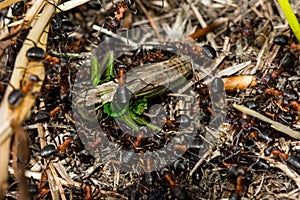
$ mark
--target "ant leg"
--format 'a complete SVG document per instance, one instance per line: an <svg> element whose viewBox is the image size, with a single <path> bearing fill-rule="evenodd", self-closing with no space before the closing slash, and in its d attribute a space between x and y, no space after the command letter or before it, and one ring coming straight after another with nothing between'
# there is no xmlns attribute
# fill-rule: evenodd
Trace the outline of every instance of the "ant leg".
<svg viewBox="0 0 300 200"><path fill-rule="evenodd" d="M61 12L63 12L62 8L61 10L56 4L55 6L55 3L48 1L50 0L45 0L45 1L53 6Z"/></svg>

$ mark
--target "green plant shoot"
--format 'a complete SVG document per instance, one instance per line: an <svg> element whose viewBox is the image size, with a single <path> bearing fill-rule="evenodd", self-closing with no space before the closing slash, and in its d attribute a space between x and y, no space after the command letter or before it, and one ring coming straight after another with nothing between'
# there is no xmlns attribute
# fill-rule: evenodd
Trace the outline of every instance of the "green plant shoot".
<svg viewBox="0 0 300 200"><path fill-rule="evenodd" d="M289 24L297 39L300 43L300 25L288 1L289 0L278 0L278 1L283 12Z"/></svg>

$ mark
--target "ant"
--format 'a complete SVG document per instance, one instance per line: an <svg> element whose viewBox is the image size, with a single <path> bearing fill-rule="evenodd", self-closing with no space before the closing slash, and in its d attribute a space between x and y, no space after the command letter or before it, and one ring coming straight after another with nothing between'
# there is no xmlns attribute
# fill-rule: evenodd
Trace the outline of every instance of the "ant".
<svg viewBox="0 0 300 200"><path fill-rule="evenodd" d="M50 190L48 181L48 177L46 171L44 171L41 173L41 177L40 182L38 186L38 193L36 197L38 199L44 199L50 194Z"/></svg>
<svg viewBox="0 0 300 200"><path fill-rule="evenodd" d="M236 24L236 23L230 20L230 21L233 25L237 27L238 28L230 32L232 36L234 33L241 33L251 44L254 40L255 36L254 30L254 26L259 22L254 23L253 20L247 17L246 19L246 17L239 23L241 24ZM229 27L229 24L228 25Z"/></svg>
<svg viewBox="0 0 300 200"><path fill-rule="evenodd" d="M20 105L20 104L26 95L30 92L31 92L35 84L36 83L40 81L39 77L35 75L30 75L28 78L28 79L25 84L20 88L22 89L15 89L10 93L8 97L8 101L9 105L13 108L15 108Z"/></svg>
<svg viewBox="0 0 300 200"><path fill-rule="evenodd" d="M83 189L85 194L85 199L88 200L92 200L93 198L92 192L91 181L89 180L87 181L85 181Z"/></svg>
<svg viewBox="0 0 300 200"><path fill-rule="evenodd" d="M139 132L133 145L135 149L139 147L141 145L142 139L143 139L145 134L144 131L139 131Z"/></svg>
<svg viewBox="0 0 300 200"><path fill-rule="evenodd" d="M184 189L178 186L178 185L173 178L172 173L167 169L165 168L161 170L161 174L162 174L165 181L169 184L172 189L172 194L175 198L180 199L187 199L191 198L189 196Z"/></svg>
<svg viewBox="0 0 300 200"><path fill-rule="evenodd" d="M278 96L282 95L282 92L271 88L268 88L264 90L264 93L269 95Z"/></svg>
<svg viewBox="0 0 300 200"><path fill-rule="evenodd" d="M38 123L47 122L50 118L50 113L48 111L44 110L39 110L34 116L34 122Z"/></svg>
<svg viewBox="0 0 300 200"><path fill-rule="evenodd" d="M53 109L54 110L49 111L45 110L40 110L36 113L34 117L34 121L37 123L40 123L48 121L51 118L49 117L54 117L56 114L62 110L61 106L58 106Z"/></svg>
<svg viewBox="0 0 300 200"><path fill-rule="evenodd" d="M42 60L44 59L46 55L45 56L45 52L42 48L38 47L35 44L35 46L30 48L30 49L27 50L26 54L27 58L31 61L37 61Z"/></svg>
<svg viewBox="0 0 300 200"><path fill-rule="evenodd" d="M54 34L55 34L54 38L50 38L53 40L66 41L68 38L69 37L67 33L65 32L72 31L74 26L73 26L72 22L69 21L66 16L59 13L60 14L56 14L52 19L51 24L51 29ZM60 8L58 7L57 7L58 9Z"/></svg>
<svg viewBox="0 0 300 200"><path fill-rule="evenodd" d="M288 163L288 164L294 168L299 170L300 168L300 156L293 154L289 155L283 152L278 149L271 146L267 148L266 148L264 152L266 156L272 155L273 157L278 158L278 157L282 159Z"/></svg>
<svg viewBox="0 0 300 200"><path fill-rule="evenodd" d="M262 81L265 85L266 84L273 82L276 77L277 77L285 71L290 72L293 70L295 64L295 60L296 60L295 56L290 53L289 53L285 55L284 56L280 62L279 67L278 69L268 73L264 76Z"/></svg>
<svg viewBox="0 0 300 200"><path fill-rule="evenodd" d="M290 105L298 112L298 116L300 112L300 106L298 102L296 101L290 101Z"/></svg>
<svg viewBox="0 0 300 200"><path fill-rule="evenodd" d="M277 35L274 39L274 44L279 45L279 46L283 47L287 45L288 45L289 40L289 36L281 34L279 35Z"/></svg>
<svg viewBox="0 0 300 200"><path fill-rule="evenodd" d="M168 169L164 168L161 173L162 173L164 180L172 187L170 188L175 188L177 185L174 180L172 175Z"/></svg>
<svg viewBox="0 0 300 200"><path fill-rule="evenodd" d="M28 40L32 42L34 46L34 47L29 48L26 53L26 55L29 61L39 61L45 59L46 55L44 50L40 47L38 47L36 43L32 40L28 38L25 39Z"/></svg>
<svg viewBox="0 0 300 200"><path fill-rule="evenodd" d="M119 76L118 82L119 86L117 89L115 98L117 98L117 103L122 106L127 104L130 96L130 94L126 86L125 85L124 74L125 76L125 69L122 64L122 68L120 65L119 70L118 76Z"/></svg>
<svg viewBox="0 0 300 200"><path fill-rule="evenodd" d="M111 30L115 32L116 32L117 29L119 29L121 21L124 18L125 14L125 13L128 9L132 11L134 15L135 14L138 12L134 9L132 9L132 7L135 3L135 1L133 0L125 0L113 5L115 10L113 20L112 18L108 25Z"/></svg>
<svg viewBox="0 0 300 200"><path fill-rule="evenodd" d="M58 57L47 54L45 52L42 48L35 46L27 50L26 54L27 58L31 61L40 61L44 60L48 62L45 62L50 65L58 64L60 63L60 59Z"/></svg>
<svg viewBox="0 0 300 200"><path fill-rule="evenodd" d="M91 145L90 144L91 149L96 149L98 146L99 145L102 143L103 139L102 137L98 136Z"/></svg>
<svg viewBox="0 0 300 200"><path fill-rule="evenodd" d="M67 139L60 145L61 146L55 147L55 145L51 144L45 146L41 151L41 157L45 158L49 158L55 155L59 152L64 150L68 148L69 144L73 141L73 138L71 137Z"/></svg>
<svg viewBox="0 0 300 200"><path fill-rule="evenodd" d="M240 199L240 195L242 194L243 186L243 181L246 177L247 179L248 168L244 166L238 166L237 164L233 164L227 163L224 161L223 160L223 164L228 170L229 175L235 177L236 179L236 185L235 192L231 194L230 199Z"/></svg>
<svg viewBox="0 0 300 200"><path fill-rule="evenodd" d="M41 61L52 66L59 64L60 70L60 78L58 81L60 84L62 98L68 95L69 91L68 92L69 87L68 78L69 73L68 68L65 64L61 64L61 60L56 56L53 56L49 54L46 54L44 50L41 48L36 46L36 44L34 44L35 46L27 50L26 54L27 58L31 61Z"/></svg>
<svg viewBox="0 0 300 200"><path fill-rule="evenodd" d="M52 117L56 115L56 114L62 110L61 106L58 106L56 107L52 110L49 112L50 116Z"/></svg>
<svg viewBox="0 0 300 200"><path fill-rule="evenodd" d="M248 40L249 38L249 41L253 41L255 36L254 30L253 28L254 24L252 20L248 18L246 18L242 20L242 31L243 35L247 37Z"/></svg>

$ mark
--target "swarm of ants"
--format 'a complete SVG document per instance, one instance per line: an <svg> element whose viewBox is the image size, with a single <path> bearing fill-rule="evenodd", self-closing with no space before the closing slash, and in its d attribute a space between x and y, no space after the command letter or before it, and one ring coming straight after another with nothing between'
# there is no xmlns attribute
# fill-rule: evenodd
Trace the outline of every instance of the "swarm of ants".
<svg viewBox="0 0 300 200"><path fill-rule="evenodd" d="M82 2L78 5L73 1L0 1L0 68L0 90L2 119L0 127L0 161L0 199L206 199L300 199L300 174L299 134L300 127L299 72L299 44L281 12L276 2L258 0L222 2L161 0L157 1L135 0L93 0ZM194 83L190 85L197 97L192 105L199 115L199 125L193 136L181 134L175 145L169 146L165 155L151 156L166 145L175 135L179 135L178 124L189 127L194 119L187 114L176 115L181 97L163 94L152 97L150 106L160 102L166 111L166 116L160 117L157 109L154 114L145 108L143 121L162 124L162 134L148 136L149 127L140 128L134 137L125 131L104 111L97 108L97 101L89 109L96 112L96 116L87 114L83 120L80 112L74 109L74 96L79 95L74 83L79 77L83 82L92 80L91 55L98 46L112 38L122 39L130 28L144 28L150 26L154 31L143 37L163 40L160 29L171 39L163 45L173 47L172 52L157 45L152 50L143 47L127 51L124 55L114 58L114 82L124 90L119 91L126 99L126 72L139 67L178 59L177 50L194 60L192 73L203 73L207 78L187 76ZM224 117L218 127L209 128L210 122L216 115L210 95L221 93L220 87L226 90ZM208 59L212 66L210 70L197 71L197 59ZM91 125L90 116L100 123L103 133ZM233 104L242 105L252 110L248 113L239 111ZM125 151L123 156L111 151L113 146ZM165 162L164 157L170 156L172 161L159 168L156 166ZM148 120L153 114L158 118L155 122ZM179 41L172 41L177 33L180 37ZM73 7L67 8L67 3L74 3ZM265 116L265 120L251 111ZM214 135L214 144L208 137ZM125 41L136 36L129 35ZM85 73L76 73L83 68ZM295 8L300 5L293 1ZM91 140L87 146L86 140Z"/></svg>

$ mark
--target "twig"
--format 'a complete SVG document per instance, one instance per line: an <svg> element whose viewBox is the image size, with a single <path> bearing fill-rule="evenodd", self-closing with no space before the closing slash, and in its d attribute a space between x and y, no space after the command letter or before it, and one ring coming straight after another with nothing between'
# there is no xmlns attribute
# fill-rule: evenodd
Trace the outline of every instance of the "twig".
<svg viewBox="0 0 300 200"><path fill-rule="evenodd" d="M170 18L174 16L174 14L175 16L178 11L179 13L179 9L174 9L174 12L168 13L168 14L157 17L153 17L152 20L156 22L157 21L161 21L159 20ZM132 24L132 27L137 26L143 25L144 24L149 23L149 19L144 19L146 20L141 20L137 21Z"/></svg>
<svg viewBox="0 0 300 200"><path fill-rule="evenodd" d="M52 163L50 163L49 166L49 168L53 176L54 180L56 183L56 188L57 186L62 200L67 200L65 194L64 195L64 190L58 176L57 172L56 172L54 167ZM48 173L46 174L49 175ZM48 170L46 171L48 172Z"/></svg>
<svg viewBox="0 0 300 200"><path fill-rule="evenodd" d="M190 178L193 174L198 168L206 158L210 153L211 155L212 148L209 144L209 147L207 151L199 160L190 172L189 174Z"/></svg>
<svg viewBox="0 0 300 200"><path fill-rule="evenodd" d="M196 17L200 24L203 28L207 27L207 25L202 16L198 10L193 3L192 5L191 3L191 7ZM214 40L213 34L211 33L209 33L206 35L207 39L214 48L218 47L217 46L216 42Z"/></svg>
<svg viewBox="0 0 300 200"><path fill-rule="evenodd" d="M0 10L1 10L13 4L22 1L20 0L6 0L0 3Z"/></svg>
<svg viewBox="0 0 300 200"><path fill-rule="evenodd" d="M262 187L264 182L264 174L261 179L260 183L254 195L255 196L257 196L261 190Z"/></svg>
<svg viewBox="0 0 300 200"><path fill-rule="evenodd" d="M22 27L20 24L18 27L14 27L14 29L10 30L8 26L4 26L4 27L0 29L0 41L8 40L13 38L14 36L18 35L20 31L22 28ZM5 48L5 46L1 46L1 50L2 52ZM2 53L0 54L1 56L2 54Z"/></svg>
<svg viewBox="0 0 300 200"><path fill-rule="evenodd" d="M102 33L104 33L120 40L128 45L135 47L139 46L136 43L129 39L121 36L121 35L114 33L106 29L96 25L93 25L92 27L93 29Z"/></svg>
<svg viewBox="0 0 300 200"><path fill-rule="evenodd" d="M56 10L56 14L57 13L64 11L67 11L81 5L86 3L92 0L71 0L69 1L68 1L62 4L60 4Z"/></svg>
<svg viewBox="0 0 300 200"><path fill-rule="evenodd" d="M136 0L136 2L140 7L148 19L150 24L154 30L156 34L158 39L161 41L162 41L162 37L161 37L157 28L157 26L155 22L150 14L140 1L141 0Z"/></svg>
<svg viewBox="0 0 300 200"><path fill-rule="evenodd" d="M61 199L59 197L59 192L57 187L56 186L56 182L52 174L50 169L47 169L46 171L48 179L49 186L51 194L53 200L57 200Z"/></svg>
<svg viewBox="0 0 300 200"><path fill-rule="evenodd" d="M19 200L25 200L30 199L29 188L25 175L26 165L29 158L29 142L28 133L24 131L23 127L20 125L16 125L18 126L14 126L15 134L15 135L12 147L13 155L13 160L12 167L14 168L15 174L14 174L17 181L20 195Z"/></svg>
<svg viewBox="0 0 300 200"><path fill-rule="evenodd" d="M81 189L82 187L82 183L74 181L71 182L67 181L64 179L57 177L61 185L72 188ZM40 180L41 178L41 173L39 172L35 172L28 170L26 170L25 173L26 177L35 179L36 180ZM129 199L124 196L113 191L101 190L99 190L101 194L106 195L110 195L118 198L125 199ZM10 166L9 171L12 174L14 174L14 172L12 168ZM95 187L93 186L91 186L93 191L94 189L95 191Z"/></svg>
<svg viewBox="0 0 300 200"><path fill-rule="evenodd" d="M236 8L240 7L239 6L233 3L231 2L233 1L227 0L223 1L225 0L214 0L214 2L215 2L226 5L227 6L231 6Z"/></svg>
<svg viewBox="0 0 300 200"><path fill-rule="evenodd" d="M61 177L67 181L72 183L73 182L74 182L70 177L66 171L65 167L61 164L61 161L57 161L59 162L53 162L52 164L55 168L58 173L59 173Z"/></svg>
<svg viewBox="0 0 300 200"><path fill-rule="evenodd" d="M270 52L269 53L267 58L265 62L265 66L268 65L270 65L273 61L277 55L278 51L279 53L280 47L279 45L275 45L272 51ZM272 33L269 37L269 38L273 37L273 35Z"/></svg>
<svg viewBox="0 0 300 200"><path fill-rule="evenodd" d="M299 191L300 189L300 178L299 174L292 169L290 168L285 164L279 161L275 161L275 160L269 157L261 155L263 154L261 153L256 153L256 155L269 162L272 166L281 170L290 178L293 179L296 184L298 188Z"/></svg>
<svg viewBox="0 0 300 200"><path fill-rule="evenodd" d="M38 14L44 5L45 4L45 0L36 0L32 7L30 9L26 14L24 18L24 25L23 23L24 27L22 28L26 29L30 27L29 26L33 20ZM45 15L41 15L40 18L44 17L45 17ZM36 33L40 33L39 35L41 35L41 34L40 31ZM42 26L40 27L44 27L46 26ZM45 29L40 30L43 31ZM35 27L38 25L33 26ZM42 12L45 13L45 11ZM38 42L36 41L35 41L36 43Z"/></svg>
<svg viewBox="0 0 300 200"><path fill-rule="evenodd" d="M262 37L265 37L265 40L263 45L257 57L257 62L255 67L251 70L250 74L255 74L256 72L260 67L261 62L262 60L262 56L263 56L267 46L269 40L268 39L266 36L262 35Z"/></svg>
<svg viewBox="0 0 300 200"><path fill-rule="evenodd" d="M37 123L37 128L38 134L40 141L40 145L41 149L45 147L46 145L46 143L44 137L44 132L43 125L41 123Z"/></svg>
<svg viewBox="0 0 300 200"><path fill-rule="evenodd" d="M219 72L218 71L218 76L229 76L234 74L240 71L251 64L251 61L247 61L230 67L224 69Z"/></svg>
<svg viewBox="0 0 300 200"><path fill-rule="evenodd" d="M196 39L202 37L206 35L210 32L216 28L220 25L226 22L227 20L226 18L223 18L219 19L214 22L208 26L204 27L205 28L198 29L193 33L188 36L195 40Z"/></svg>

